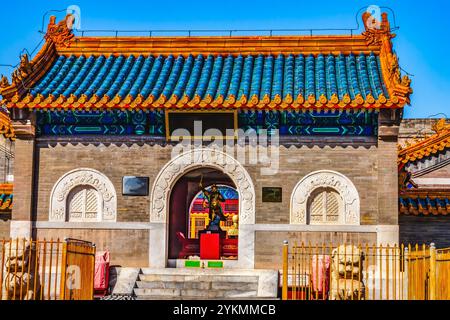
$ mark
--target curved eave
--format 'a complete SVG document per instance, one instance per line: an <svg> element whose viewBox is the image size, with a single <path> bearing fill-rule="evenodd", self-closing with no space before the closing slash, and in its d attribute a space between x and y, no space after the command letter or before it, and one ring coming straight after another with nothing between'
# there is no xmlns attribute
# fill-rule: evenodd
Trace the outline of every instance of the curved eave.
<svg viewBox="0 0 450 320"><path fill-rule="evenodd" d="M232 103L226 100L222 103L215 101L211 101L207 98L195 101L195 97L191 100L179 101L175 102L171 101L162 102L158 100L150 103L142 101L146 99L139 97L128 103L123 100L115 101L106 97L95 103L84 104L78 101L61 103L56 102L48 103L36 103L33 98L29 98L30 102L8 103L7 108L21 108L37 110L84 110L107 109L132 110L167 109L176 110L197 109L211 110L218 109L222 110L233 109L274 110L347 110L351 109L358 110L369 110L392 109L402 108L403 106L397 99L396 103L391 101L370 103L366 101L361 102L354 100L349 103L341 102L337 103L320 101L315 102L289 103L285 101L275 101L271 100L265 101L261 101L257 98L251 99L244 97L239 100ZM79 100L83 99L82 96Z"/></svg>
<svg viewBox="0 0 450 320"><path fill-rule="evenodd" d="M11 184L0 184L0 213L5 212L9 212L12 210L13 206L13 185Z"/></svg>
<svg viewBox="0 0 450 320"><path fill-rule="evenodd" d="M16 137L15 132L10 119L5 113L1 112L0 113L0 134L2 134L5 138L13 140L15 140Z"/></svg>
<svg viewBox="0 0 450 320"><path fill-rule="evenodd" d="M4 88L0 88L0 94L3 98L3 103L9 103L13 101L19 101L29 90L29 88L33 87L46 73L49 69L58 55L55 43L47 40L41 49L34 58L30 61L30 65L33 66L33 70L31 74L27 75L27 77L18 83L14 83Z"/></svg>
<svg viewBox="0 0 450 320"><path fill-rule="evenodd" d="M434 155L445 150L445 149L450 148L450 128L444 131L429 138L419 142L400 151L398 161L400 165L405 164L419 160L429 156Z"/></svg>
<svg viewBox="0 0 450 320"><path fill-rule="evenodd" d="M450 214L450 190L445 191L425 190L410 190L399 193L399 212L401 215L424 216L446 216Z"/></svg>

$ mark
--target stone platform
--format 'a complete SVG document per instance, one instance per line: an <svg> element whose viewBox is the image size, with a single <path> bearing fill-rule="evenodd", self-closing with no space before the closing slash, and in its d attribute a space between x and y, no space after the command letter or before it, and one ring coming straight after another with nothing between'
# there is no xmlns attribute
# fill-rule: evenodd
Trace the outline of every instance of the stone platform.
<svg viewBox="0 0 450 320"><path fill-rule="evenodd" d="M278 292L278 272L273 270L241 270L233 269L169 268L163 269L141 268L117 268L111 273L118 276L111 276L112 296L132 295L141 300L167 300L172 299L181 300L245 299L276 299Z"/></svg>

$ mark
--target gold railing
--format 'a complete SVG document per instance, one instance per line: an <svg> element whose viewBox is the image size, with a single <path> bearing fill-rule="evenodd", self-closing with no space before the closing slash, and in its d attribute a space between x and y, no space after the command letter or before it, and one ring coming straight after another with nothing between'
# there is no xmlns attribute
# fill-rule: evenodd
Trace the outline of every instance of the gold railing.
<svg viewBox="0 0 450 320"><path fill-rule="evenodd" d="M428 247L425 245L420 246L418 245L413 246L409 245L408 248L409 255L407 260L406 260L408 272L407 300L428 300L433 299L432 290L430 290L431 278L431 261L432 255L435 250L434 246Z"/></svg>
<svg viewBox="0 0 450 320"><path fill-rule="evenodd" d="M48 300L93 299L93 280L95 257L95 245L88 243L71 240L48 240L11 239L7 240L0 240L0 300Z"/></svg>
<svg viewBox="0 0 450 320"><path fill-rule="evenodd" d="M436 300L450 300L450 248L446 248L448 249L436 250L436 284L437 282L436 289Z"/></svg>
<svg viewBox="0 0 450 320"><path fill-rule="evenodd" d="M450 299L450 249L444 250L436 250L434 245L396 246L344 245L336 246L328 245L294 244L291 248L286 241L283 248L282 295L283 300L423 300Z"/></svg>

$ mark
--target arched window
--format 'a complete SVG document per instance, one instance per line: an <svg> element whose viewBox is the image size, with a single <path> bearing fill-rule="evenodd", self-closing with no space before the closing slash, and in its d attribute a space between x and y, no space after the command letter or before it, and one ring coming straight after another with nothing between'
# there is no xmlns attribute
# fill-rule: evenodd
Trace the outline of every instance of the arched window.
<svg viewBox="0 0 450 320"><path fill-rule="evenodd" d="M99 221L99 218L102 216L99 193L96 189L90 186L86 186L78 186L71 190L68 196L66 210L66 217L67 221L74 222L92 222Z"/></svg>
<svg viewBox="0 0 450 320"><path fill-rule="evenodd" d="M303 225L310 224L318 225L323 224L350 225L360 225L360 200L358 192L351 180L342 174L334 171L325 170L310 173L302 179L295 187L291 196L290 217L290 223Z"/></svg>
<svg viewBox="0 0 450 320"><path fill-rule="evenodd" d="M342 212L342 199L338 192L333 189L329 188L319 188L313 192L309 199L308 212L308 220L309 224L336 224L341 222Z"/></svg>
<svg viewBox="0 0 450 320"><path fill-rule="evenodd" d="M81 168L69 172L62 176L56 183L52 190L50 198L50 204L49 221L62 222L66 221L73 222L94 222L107 221L111 222L116 221L117 199L115 188L109 179L100 172L93 169L85 168Z"/></svg>

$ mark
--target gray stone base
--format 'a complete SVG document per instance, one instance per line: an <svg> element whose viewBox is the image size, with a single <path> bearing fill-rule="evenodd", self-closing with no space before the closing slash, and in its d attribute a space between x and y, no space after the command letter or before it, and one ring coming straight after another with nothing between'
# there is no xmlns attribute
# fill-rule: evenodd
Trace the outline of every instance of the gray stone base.
<svg viewBox="0 0 450 320"><path fill-rule="evenodd" d="M141 268L128 268L110 267L110 275L109 284L111 292L111 295L122 296L133 296L133 289L138 278L139 273Z"/></svg>

